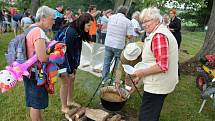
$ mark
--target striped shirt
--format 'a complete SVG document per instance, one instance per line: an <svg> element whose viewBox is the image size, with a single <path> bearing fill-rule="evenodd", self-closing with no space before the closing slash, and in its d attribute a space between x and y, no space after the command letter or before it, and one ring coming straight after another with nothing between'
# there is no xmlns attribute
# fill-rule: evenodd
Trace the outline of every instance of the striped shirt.
<svg viewBox="0 0 215 121"><path fill-rule="evenodd" d="M116 13L118 14L112 15L109 19L109 21L107 27L107 34L105 40L105 46L107 46L118 49L123 49L125 45L125 41L126 35L132 35L133 33L133 29L131 21L127 18L126 17L125 15L121 13Z"/></svg>

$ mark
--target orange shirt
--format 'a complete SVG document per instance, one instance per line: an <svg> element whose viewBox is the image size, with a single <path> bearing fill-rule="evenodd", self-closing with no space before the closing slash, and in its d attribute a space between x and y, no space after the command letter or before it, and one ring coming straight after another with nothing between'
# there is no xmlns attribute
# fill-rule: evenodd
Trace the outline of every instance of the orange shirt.
<svg viewBox="0 0 215 121"><path fill-rule="evenodd" d="M89 35L96 35L97 24L95 18L89 30Z"/></svg>

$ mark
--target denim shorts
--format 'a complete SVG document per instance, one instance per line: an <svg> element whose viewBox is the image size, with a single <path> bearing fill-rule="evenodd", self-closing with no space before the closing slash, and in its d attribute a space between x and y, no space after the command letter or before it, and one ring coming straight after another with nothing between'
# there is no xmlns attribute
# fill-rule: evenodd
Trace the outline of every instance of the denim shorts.
<svg viewBox="0 0 215 121"><path fill-rule="evenodd" d="M33 74L35 73L31 74L31 79L27 78L29 77L23 76L23 79L25 88L26 104L27 107L31 107L35 109L44 109L48 107L48 93L45 88L45 86L37 86L37 83L35 79L35 74Z"/></svg>

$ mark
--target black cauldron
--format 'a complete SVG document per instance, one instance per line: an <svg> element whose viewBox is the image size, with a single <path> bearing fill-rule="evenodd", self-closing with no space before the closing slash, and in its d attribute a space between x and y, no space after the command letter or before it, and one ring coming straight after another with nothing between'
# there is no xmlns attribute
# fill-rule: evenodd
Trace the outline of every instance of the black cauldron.
<svg viewBox="0 0 215 121"><path fill-rule="evenodd" d="M120 92L122 96L120 97L119 93L115 88L114 86L106 86L108 87L104 87L100 89L100 93L99 93L100 95L101 103L104 108L110 111L120 111L123 107L129 97L129 95L128 91L122 88L121 87Z"/></svg>

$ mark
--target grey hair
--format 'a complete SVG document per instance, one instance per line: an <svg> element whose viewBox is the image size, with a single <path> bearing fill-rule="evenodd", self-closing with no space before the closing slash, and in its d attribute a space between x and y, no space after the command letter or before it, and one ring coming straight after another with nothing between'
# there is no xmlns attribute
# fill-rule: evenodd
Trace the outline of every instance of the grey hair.
<svg viewBox="0 0 215 121"><path fill-rule="evenodd" d="M164 13L163 18L168 18L169 20L169 15L165 14Z"/></svg>
<svg viewBox="0 0 215 121"><path fill-rule="evenodd" d="M132 18L138 17L140 14L140 12L139 11L135 11L132 15Z"/></svg>
<svg viewBox="0 0 215 121"><path fill-rule="evenodd" d="M128 7L126 6L122 6L122 5L118 7L117 12L117 13L121 13L125 15L127 15L128 11Z"/></svg>
<svg viewBox="0 0 215 121"><path fill-rule="evenodd" d="M41 18L46 18L50 16L54 16L55 11L53 11L55 10L47 6L42 6L37 10L36 14L36 18L35 16L36 21L40 21Z"/></svg>
<svg viewBox="0 0 215 121"><path fill-rule="evenodd" d="M160 14L160 10L158 8L154 7L148 7L150 8L146 8L142 10L140 16L140 18L142 21L145 16L146 16L154 20L159 20L160 22L161 15Z"/></svg>

